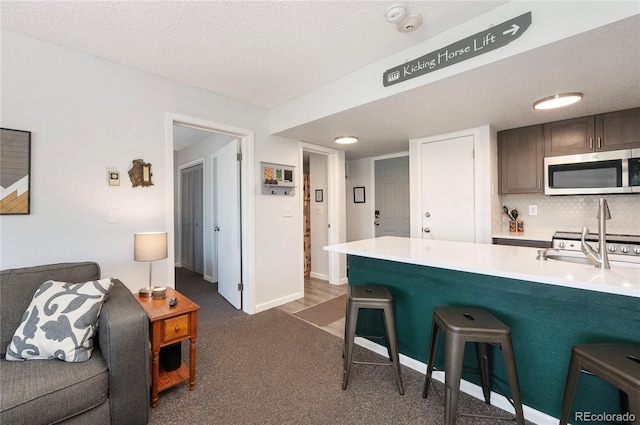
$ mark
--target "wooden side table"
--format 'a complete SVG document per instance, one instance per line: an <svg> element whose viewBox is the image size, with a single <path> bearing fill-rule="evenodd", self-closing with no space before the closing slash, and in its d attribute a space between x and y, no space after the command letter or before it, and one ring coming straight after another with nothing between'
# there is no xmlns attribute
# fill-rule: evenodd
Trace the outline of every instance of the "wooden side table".
<svg viewBox="0 0 640 425"><path fill-rule="evenodd" d="M151 406L156 408L158 401L158 393L188 380L190 384L190 391L195 389L196 346L197 330L197 313L200 307L178 292L171 288L166 288L166 299L141 298L138 293L134 294L146 312L150 323L150 336L152 356L151 393ZM190 339L190 354L188 367L183 361L179 368L173 371L165 371L160 367L159 356L160 348L186 339ZM169 306L170 299L176 297L177 303L174 307Z"/></svg>

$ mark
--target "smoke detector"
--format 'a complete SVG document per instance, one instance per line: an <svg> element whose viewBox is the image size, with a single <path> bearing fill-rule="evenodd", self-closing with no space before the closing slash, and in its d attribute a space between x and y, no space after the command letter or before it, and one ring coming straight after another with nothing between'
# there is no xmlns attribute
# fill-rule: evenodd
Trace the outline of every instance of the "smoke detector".
<svg viewBox="0 0 640 425"><path fill-rule="evenodd" d="M395 4L386 9L385 15L388 22L393 23L398 22L404 18L406 13L406 9L404 5L400 4Z"/></svg>
<svg viewBox="0 0 640 425"><path fill-rule="evenodd" d="M396 24L398 31L406 33L414 31L421 27L423 20L422 16L416 13L412 13L405 16Z"/></svg>

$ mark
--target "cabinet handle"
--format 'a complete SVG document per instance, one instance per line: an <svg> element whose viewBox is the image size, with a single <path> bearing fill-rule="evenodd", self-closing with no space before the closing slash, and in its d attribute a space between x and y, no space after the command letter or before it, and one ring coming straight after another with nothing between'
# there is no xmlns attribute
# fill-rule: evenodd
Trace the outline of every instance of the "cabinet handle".
<svg viewBox="0 0 640 425"><path fill-rule="evenodd" d="M175 332L179 332L180 330L180 326L176 326L175 328Z"/></svg>
<svg viewBox="0 0 640 425"><path fill-rule="evenodd" d="M600 137L598 137L598 149L601 149L602 145L602 138Z"/></svg>
<svg viewBox="0 0 640 425"><path fill-rule="evenodd" d="M541 179L538 179L538 190L541 190Z"/></svg>
<svg viewBox="0 0 640 425"><path fill-rule="evenodd" d="M594 140L592 139L594 138L590 138L590 144L589 149L593 150L594 146L593 145Z"/></svg>

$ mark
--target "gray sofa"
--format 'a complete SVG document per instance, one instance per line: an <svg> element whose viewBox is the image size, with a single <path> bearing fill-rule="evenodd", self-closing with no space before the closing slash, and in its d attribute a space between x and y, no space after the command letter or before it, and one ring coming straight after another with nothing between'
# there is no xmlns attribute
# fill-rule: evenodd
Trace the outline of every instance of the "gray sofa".
<svg viewBox="0 0 640 425"><path fill-rule="evenodd" d="M18 362L5 360L6 349L37 288L48 279L75 283L100 279L100 267L92 262L56 264L0 271L0 424L45 424L58 423L81 424L144 424L148 423L149 403L148 342L148 322L146 313L123 283L115 279L100 314L98 335L94 341L95 348L89 361L78 363L69 363L59 360L31 360Z"/></svg>

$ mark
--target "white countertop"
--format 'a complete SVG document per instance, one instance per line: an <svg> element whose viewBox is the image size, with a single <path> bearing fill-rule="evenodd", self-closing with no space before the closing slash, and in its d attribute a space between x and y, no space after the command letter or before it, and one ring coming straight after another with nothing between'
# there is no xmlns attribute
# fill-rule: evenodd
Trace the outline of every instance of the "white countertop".
<svg viewBox="0 0 640 425"><path fill-rule="evenodd" d="M502 277L567 287L622 295L640 298L640 266L613 264L611 269L603 270L587 264L578 264L554 260L541 261L536 260L537 248L461 242L418 239L386 236L381 238L369 239L323 247L327 251L348 254L372 258ZM581 252L568 255L582 255Z"/></svg>

